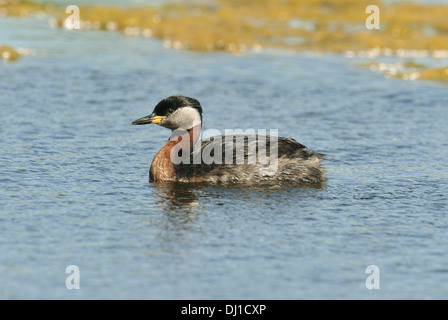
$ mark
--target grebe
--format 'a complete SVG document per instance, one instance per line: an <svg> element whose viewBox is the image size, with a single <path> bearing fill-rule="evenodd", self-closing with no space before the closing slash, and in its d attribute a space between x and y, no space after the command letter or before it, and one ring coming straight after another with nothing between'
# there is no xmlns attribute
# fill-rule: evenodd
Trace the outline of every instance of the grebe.
<svg viewBox="0 0 448 320"><path fill-rule="evenodd" d="M133 125L156 124L172 130L171 137L155 156L150 166L149 181L170 181L220 183L237 182L256 183L289 182L311 184L321 184L326 180L324 168L320 165L324 155L312 151L293 139L263 135L231 136L216 136L203 140L199 140L202 123L202 108L199 102L195 99L183 96L171 96L160 101L149 116L142 117L132 122ZM238 151L238 141L243 141L242 148ZM271 156L269 165L265 160ZM183 161L178 161L180 156ZM203 155L209 155L208 159Z"/></svg>

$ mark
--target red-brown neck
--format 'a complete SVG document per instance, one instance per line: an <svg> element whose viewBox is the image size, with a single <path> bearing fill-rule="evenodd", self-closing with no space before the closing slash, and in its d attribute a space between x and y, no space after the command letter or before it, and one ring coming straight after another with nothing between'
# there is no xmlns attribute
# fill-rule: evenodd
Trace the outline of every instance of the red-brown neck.
<svg viewBox="0 0 448 320"><path fill-rule="evenodd" d="M201 125L198 125L187 131L185 130L173 130L170 138L155 156L151 164L150 171L150 181L173 181L177 180L172 159L172 154L178 154L180 149L189 150L198 139L201 131Z"/></svg>

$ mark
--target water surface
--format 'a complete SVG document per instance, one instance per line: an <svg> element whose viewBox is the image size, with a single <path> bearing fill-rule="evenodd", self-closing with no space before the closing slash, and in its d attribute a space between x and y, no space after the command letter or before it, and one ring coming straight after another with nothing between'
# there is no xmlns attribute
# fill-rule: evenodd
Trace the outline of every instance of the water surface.
<svg viewBox="0 0 448 320"><path fill-rule="evenodd" d="M17 63L0 63L0 299L397 299L448 299L447 215L448 173L447 87L437 83L394 80L355 66L355 62L338 55L313 55L268 50L260 54L248 53L238 56L221 53L207 54L167 50L156 40L124 37L117 33L70 31L50 28L46 19L1 18L0 23L0 42L31 49L34 55L22 57ZM153 156L168 138L168 130L154 126L131 127L130 122L149 113L158 101L172 94L181 94L197 98L204 107L204 129L278 129L281 136L292 137L316 151L325 153L329 180L324 188L210 186L198 185L156 185L148 182L148 169ZM77 264L81 273L81 290L67 290L65 267ZM373 264L380 268L381 289L366 290L366 267Z"/></svg>

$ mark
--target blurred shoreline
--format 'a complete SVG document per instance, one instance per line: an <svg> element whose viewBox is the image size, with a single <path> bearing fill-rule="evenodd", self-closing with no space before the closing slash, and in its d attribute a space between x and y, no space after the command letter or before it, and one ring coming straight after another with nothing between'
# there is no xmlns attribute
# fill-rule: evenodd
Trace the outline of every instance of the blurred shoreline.
<svg viewBox="0 0 448 320"><path fill-rule="evenodd" d="M190 1L185 3L159 2L159 5L148 5L125 7L109 5L98 5L80 6L80 29L120 32L129 37L156 38L162 41L164 48L205 52L223 51L233 54L237 54L247 51L260 52L267 48L297 51L330 52L342 54L349 58L366 58L370 60L391 57L398 59L403 63L390 67L379 61L361 65L383 72L386 76L407 79L424 79L448 82L448 68L441 65L422 65L418 58L428 58L442 63L448 56L448 5L404 2L393 3L376 0L372 0L368 4L377 6L380 11L379 29L369 30L366 26L366 19L370 16L366 12L367 3L356 0L293 0L287 1L265 0L217 0L204 2ZM1 0L0 5L0 16L25 17L36 14L45 14L50 16L50 24L55 27L64 27L64 21L70 15L65 13L65 7L51 3L13 0Z"/></svg>

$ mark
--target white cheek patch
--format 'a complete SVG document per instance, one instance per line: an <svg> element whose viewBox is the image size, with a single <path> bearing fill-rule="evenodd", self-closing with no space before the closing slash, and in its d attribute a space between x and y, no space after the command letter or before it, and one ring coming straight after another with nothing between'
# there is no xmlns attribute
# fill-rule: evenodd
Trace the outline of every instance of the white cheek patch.
<svg viewBox="0 0 448 320"><path fill-rule="evenodd" d="M170 126L175 129L181 129L188 130L201 123L201 118L199 113L197 109L190 107L185 107L177 110L166 119L167 122L169 122Z"/></svg>

